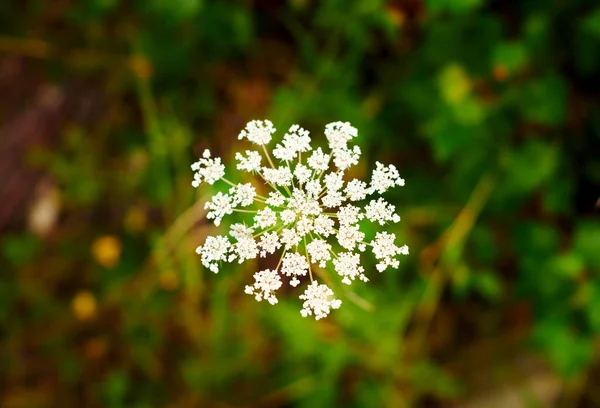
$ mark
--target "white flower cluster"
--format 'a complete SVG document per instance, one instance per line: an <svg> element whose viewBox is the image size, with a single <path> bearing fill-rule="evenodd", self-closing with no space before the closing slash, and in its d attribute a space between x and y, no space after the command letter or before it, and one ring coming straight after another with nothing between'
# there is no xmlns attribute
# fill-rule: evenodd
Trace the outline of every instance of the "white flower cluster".
<svg viewBox="0 0 600 408"><path fill-rule="evenodd" d="M251 183L237 184L225 179L225 168L220 158L212 158L207 149L201 159L192 165L194 173L193 187L197 187L204 182L211 184L221 180L230 186L228 192L219 192L204 206L208 210L207 217L219 226L224 216L237 212L251 219L247 224L235 223L229 227L229 235L210 236L196 251L205 267L217 274L221 262L241 262L259 257L266 257L281 249L281 255L276 268L254 272L255 284L246 286L245 292L273 304L278 302L275 292L283 285L282 278L287 278L290 285L296 288L304 278L311 282L300 297L303 301L302 316L314 315L316 319L321 319L340 306L341 302L327 285L318 283L313 273L323 277L330 262L344 284L350 285L356 279L367 281L361 261L361 254L370 248L377 262L376 268L380 273L389 267L397 268L399 264L398 255L408 255L408 246L396 246L394 233L380 232L369 242L359 224L365 220L381 225L400 222L394 206L380 197L368 198L376 193L381 194L393 187L405 185L395 166L377 163L369 182L354 179L345 181L344 172L359 161L361 152L358 146L349 147L348 143L357 135L357 130L348 123L337 122L326 125L325 134L331 152L327 153L321 148L312 149L309 132L296 125L292 126L280 142L272 150L272 154L278 161L277 166L266 147L271 142L275 129L269 120L248 122L239 136L258 146L259 150L249 150L235 155L238 170L255 174L263 181L255 186ZM265 186L271 190L263 193ZM254 204L256 208L246 209Z"/></svg>

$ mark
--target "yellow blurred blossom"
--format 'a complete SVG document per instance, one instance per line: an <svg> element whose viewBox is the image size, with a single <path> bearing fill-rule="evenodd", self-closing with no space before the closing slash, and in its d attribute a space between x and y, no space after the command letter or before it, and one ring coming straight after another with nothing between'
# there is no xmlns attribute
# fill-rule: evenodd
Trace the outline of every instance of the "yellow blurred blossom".
<svg viewBox="0 0 600 408"><path fill-rule="evenodd" d="M90 291L84 290L77 293L72 300L72 308L75 315L78 319L83 321L92 319L96 315L97 307L96 300L94 296Z"/></svg>
<svg viewBox="0 0 600 408"><path fill-rule="evenodd" d="M121 241L117 236L102 236L95 241L92 246L92 252L95 259L99 264L107 268L113 268L118 262L120 258L122 247Z"/></svg>

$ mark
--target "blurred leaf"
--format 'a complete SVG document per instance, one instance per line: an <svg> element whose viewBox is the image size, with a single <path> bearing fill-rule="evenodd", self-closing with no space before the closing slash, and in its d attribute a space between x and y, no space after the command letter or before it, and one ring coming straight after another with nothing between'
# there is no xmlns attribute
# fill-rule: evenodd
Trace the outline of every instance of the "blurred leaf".
<svg viewBox="0 0 600 408"><path fill-rule="evenodd" d="M570 329L569 324L565 321L554 319L548 319L537 324L533 331L533 339L536 344L546 352L551 362L561 375L567 378L571 378L586 369L590 363L593 356L593 340L584 336L578 335Z"/></svg>
<svg viewBox="0 0 600 408"><path fill-rule="evenodd" d="M528 256L538 258L544 258L553 255L557 252L559 243L559 232L554 226L535 222L522 222L515 227L512 240L516 252L522 257Z"/></svg>
<svg viewBox="0 0 600 408"><path fill-rule="evenodd" d="M467 126L463 126L448 118L444 117L439 117L427 124L425 131L431 142L436 159L441 162L446 161L457 154L464 151L463 149L471 145L475 142L479 135L477 127Z"/></svg>
<svg viewBox="0 0 600 408"><path fill-rule="evenodd" d="M586 309L588 321L593 333L597 335L600 334L600 285L597 281L589 284L589 294L588 301Z"/></svg>
<svg viewBox="0 0 600 408"><path fill-rule="evenodd" d="M580 24L583 29L587 32L594 35L600 39L600 8L596 8L595 10L588 14Z"/></svg>
<svg viewBox="0 0 600 408"><path fill-rule="evenodd" d="M545 190L544 201L544 209L551 213L567 214L570 213L573 200L574 186L573 180L563 174L556 177L553 177L551 185Z"/></svg>
<svg viewBox="0 0 600 408"><path fill-rule="evenodd" d="M460 103L469 94L471 87L469 79L462 67L457 64L451 64L444 68L439 75L438 80L439 86L443 97L446 102L452 105Z"/></svg>
<svg viewBox="0 0 600 408"><path fill-rule="evenodd" d="M501 43L496 46L493 53L493 60L492 62L495 67L502 67L512 74L516 73L523 69L527 62L527 52L524 45L516 42L510 43Z"/></svg>
<svg viewBox="0 0 600 408"><path fill-rule="evenodd" d="M554 273L562 277L573 279L581 275L584 270L584 264L583 260L577 253L573 252L569 252L554 256L549 262L549 266L550 272Z"/></svg>
<svg viewBox="0 0 600 408"><path fill-rule="evenodd" d="M545 125L554 126L562 124L566 116L567 90L563 78L557 75L549 75L544 77L538 78L523 86L521 96L519 102L524 117L528 120Z"/></svg>
<svg viewBox="0 0 600 408"><path fill-rule="evenodd" d="M79 23L89 23L89 22L100 18L113 9L119 4L119 0L86 0L75 4L75 7L69 9L68 17L73 20Z"/></svg>
<svg viewBox="0 0 600 408"><path fill-rule="evenodd" d="M125 398L129 385L129 380L126 374L120 370L116 370L109 374L102 386L104 398L107 406L113 408L126 407Z"/></svg>
<svg viewBox="0 0 600 408"><path fill-rule="evenodd" d="M468 97L459 102L454 107L454 115L458 123L462 125L480 125L485 117L485 111L482 105L476 98L472 97Z"/></svg>
<svg viewBox="0 0 600 408"><path fill-rule="evenodd" d="M40 245L38 238L31 234L25 234L21 235L8 235L2 238L1 247L2 255L10 262L17 266L19 266L33 260L33 259L39 251Z"/></svg>
<svg viewBox="0 0 600 408"><path fill-rule="evenodd" d="M479 270L471 274L470 280L470 284L475 291L480 294L489 301L496 301L500 299L502 294L502 284L498 276L492 270Z"/></svg>
<svg viewBox="0 0 600 408"><path fill-rule="evenodd" d="M436 395L443 398L449 398L456 397L461 393L461 388L457 382L446 372L438 367L426 361L421 361L411 366L410 371L410 380L416 389Z"/></svg>
<svg viewBox="0 0 600 408"><path fill-rule="evenodd" d="M200 10L204 1L205 0L146 0L138 6L142 12L147 12L161 19L163 24L172 24L193 18Z"/></svg>
<svg viewBox="0 0 600 408"><path fill-rule="evenodd" d="M455 14L460 14L468 12L473 10L483 4L483 0L426 0L425 2L429 10L433 12L449 12Z"/></svg>
<svg viewBox="0 0 600 408"><path fill-rule="evenodd" d="M538 140L533 140L529 139L524 145L508 154L505 165L506 171L505 184L510 190L521 193L529 192L539 187L551 178L558 164L559 157L559 153L558 149L551 145Z"/></svg>
<svg viewBox="0 0 600 408"><path fill-rule="evenodd" d="M588 265L600 271L600 222L594 221L587 222L584 222L578 225L575 231L573 241L573 250L579 254L585 261Z"/></svg>

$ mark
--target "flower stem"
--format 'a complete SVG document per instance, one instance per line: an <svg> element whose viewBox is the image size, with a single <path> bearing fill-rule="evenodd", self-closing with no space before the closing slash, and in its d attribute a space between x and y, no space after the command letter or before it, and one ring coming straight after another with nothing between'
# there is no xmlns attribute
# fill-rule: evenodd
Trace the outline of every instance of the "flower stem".
<svg viewBox="0 0 600 408"><path fill-rule="evenodd" d="M313 282L313 278L311 265L308 253L306 240L306 236L303 237L304 242L305 254L308 265L310 281Z"/></svg>

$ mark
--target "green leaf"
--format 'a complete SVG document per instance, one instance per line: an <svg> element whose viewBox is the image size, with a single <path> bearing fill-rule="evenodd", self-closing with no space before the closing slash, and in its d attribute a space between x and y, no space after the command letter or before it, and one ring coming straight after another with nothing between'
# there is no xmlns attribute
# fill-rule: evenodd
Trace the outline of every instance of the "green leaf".
<svg viewBox="0 0 600 408"><path fill-rule="evenodd" d="M163 23L176 23L193 18L200 10L204 0L147 0L142 4L141 2L139 8L143 7L144 12L149 12L158 17L162 18Z"/></svg>
<svg viewBox="0 0 600 408"><path fill-rule="evenodd" d="M515 246L515 251L522 257L546 258L556 253L558 249L559 241L559 232L554 226L546 224L533 222L522 222L517 225L514 231L512 240Z"/></svg>
<svg viewBox="0 0 600 408"><path fill-rule="evenodd" d="M592 359L594 350L593 340L584 336L579 335L569 328L568 322L561 319L555 318L544 321L537 324L533 331L533 340L548 356L550 361L561 375L566 378L571 378L586 369L589 365Z"/></svg>
<svg viewBox="0 0 600 408"><path fill-rule="evenodd" d="M454 14L463 14L471 11L475 9L480 6L483 2L483 0L426 0L426 5L429 10L433 12L448 12Z"/></svg>
<svg viewBox="0 0 600 408"><path fill-rule="evenodd" d="M562 124L566 116L567 88L562 77L555 75L548 75L548 76L537 79L527 84L523 87L521 96L519 101L522 113L525 118L529 120L543 125L556 126Z"/></svg>
<svg viewBox="0 0 600 408"><path fill-rule="evenodd" d="M554 173L557 167L559 159L559 152L556 147L538 140L529 140L522 147L509 153L505 160L506 171L505 182L508 189L520 193L529 192L539 187L545 182L549 180Z"/></svg>
<svg viewBox="0 0 600 408"><path fill-rule="evenodd" d="M471 83L464 69L459 64L449 64L439 73L438 82L443 99L450 105L454 105L463 101L470 92L471 88Z"/></svg>
<svg viewBox="0 0 600 408"><path fill-rule="evenodd" d="M497 45L493 52L492 62L493 66L500 66L506 69L510 73L515 73L524 68L527 62L527 51L524 45L518 42L510 43L504 43Z"/></svg>
<svg viewBox="0 0 600 408"><path fill-rule="evenodd" d="M584 269L584 261L576 252L569 252L554 256L549 262L549 266L550 272L562 277L573 278L580 276Z"/></svg>
<svg viewBox="0 0 600 408"><path fill-rule="evenodd" d="M600 333L600 285L597 281L589 285L589 292L587 305L586 309L588 322L594 334Z"/></svg>
<svg viewBox="0 0 600 408"><path fill-rule="evenodd" d="M475 291L479 293L490 301L495 301L501 298L502 292L502 284L499 278L493 271L487 270L475 271L471 276L471 285Z"/></svg>
<svg viewBox="0 0 600 408"><path fill-rule="evenodd" d="M21 235L13 235L7 236L2 240L0 248L3 256L10 262L17 266L22 265L29 261L33 260L39 250L40 244L39 240L34 236L30 234L25 234Z"/></svg>
<svg viewBox="0 0 600 408"><path fill-rule="evenodd" d="M585 261L590 266L600 271L600 222L594 221L595 222L590 221L579 224L575 232L573 242L573 248Z"/></svg>
<svg viewBox="0 0 600 408"><path fill-rule="evenodd" d="M430 140L433 150L438 161L446 161L457 154L464 151L465 148L473 144L475 140L479 137L479 128L472 126L464 126L457 123L449 117L438 117L425 125L425 133Z"/></svg>
<svg viewBox="0 0 600 408"><path fill-rule="evenodd" d="M454 105L454 116L457 122L462 125L477 125L481 124L485 117L485 110L482 104L475 97L469 96L458 103Z"/></svg>
<svg viewBox="0 0 600 408"><path fill-rule="evenodd" d="M453 397L457 397L461 391L461 387L449 374L438 367L426 361L421 361L414 364L410 367L410 375L409 377L414 387L421 391L432 393L437 396L448 398Z"/></svg>
<svg viewBox="0 0 600 408"><path fill-rule="evenodd" d="M591 34L600 39L600 8L597 8L592 12L581 22L581 26L587 33Z"/></svg>

